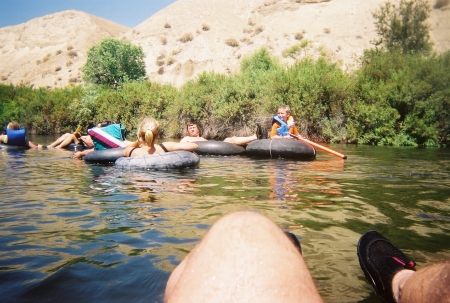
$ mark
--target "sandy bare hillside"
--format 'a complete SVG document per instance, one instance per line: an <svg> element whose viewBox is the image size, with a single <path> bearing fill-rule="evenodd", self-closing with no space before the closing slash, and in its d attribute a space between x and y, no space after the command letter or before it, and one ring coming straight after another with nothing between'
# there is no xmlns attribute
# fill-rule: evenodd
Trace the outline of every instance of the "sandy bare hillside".
<svg viewBox="0 0 450 303"><path fill-rule="evenodd" d="M239 69L241 59L264 46L284 62L291 63L305 54L312 55L322 52L328 53L331 59L340 63L343 69L351 69L355 64L355 59L361 55L363 50L372 46L371 42L376 36L372 12L387 0L302 0L179 0L131 30L125 35L126 39L143 47L146 57L147 74L152 81L165 82L178 86L193 78L202 71L214 71L220 73L233 73ZM447 7L433 10L430 19L431 35L436 44L437 51L450 50L450 11ZM307 39L312 42L309 47L293 56L283 57L283 53ZM435 0L429 1L433 5Z"/></svg>
<svg viewBox="0 0 450 303"><path fill-rule="evenodd" d="M34 19L19 25L0 28L0 72L1 82L17 84L21 83L33 85L37 87L64 87L71 83L76 83L81 81L82 74L80 70L85 62L87 50L93 45L98 43L105 37L118 37L130 29L126 27L79 11L65 11Z"/></svg>
<svg viewBox="0 0 450 303"><path fill-rule="evenodd" d="M150 80L180 86L204 71L213 71L219 73L233 73L239 70L241 60L264 46L283 62L290 63L306 55L316 56L321 53L327 53L331 59L339 63L344 70L352 69L364 49L372 47L370 41L377 37L372 12L387 0L191 0L179 0L144 21L132 30L109 21L78 11L66 11L37 18L16 26L0 28L0 79L1 83L26 84L48 87L63 87L70 83L79 83L82 76L80 70L85 62L87 50L107 36L128 40L144 48L147 74ZM435 49L440 52L450 50L450 4L438 9L433 9L429 18L431 37L435 44ZM311 41L300 51L286 56L289 50L306 41ZM437 0L429 0L433 7Z"/></svg>

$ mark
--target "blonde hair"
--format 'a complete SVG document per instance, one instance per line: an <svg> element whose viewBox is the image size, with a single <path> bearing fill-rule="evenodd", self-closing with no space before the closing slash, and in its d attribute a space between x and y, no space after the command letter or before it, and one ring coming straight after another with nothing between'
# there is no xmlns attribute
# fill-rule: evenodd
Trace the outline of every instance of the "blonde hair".
<svg viewBox="0 0 450 303"><path fill-rule="evenodd" d="M20 129L20 125L17 122L13 121L11 122L7 125L7 129L12 130L18 130Z"/></svg>
<svg viewBox="0 0 450 303"><path fill-rule="evenodd" d="M280 110L285 110L287 114L290 114L291 113L290 108L288 105L281 105L278 109L278 110L282 109Z"/></svg>
<svg viewBox="0 0 450 303"><path fill-rule="evenodd" d="M153 145L155 140L159 135L159 125L157 121L155 119L151 118L145 118L140 124L137 133L137 137L142 139L142 142L147 146L151 146Z"/></svg>

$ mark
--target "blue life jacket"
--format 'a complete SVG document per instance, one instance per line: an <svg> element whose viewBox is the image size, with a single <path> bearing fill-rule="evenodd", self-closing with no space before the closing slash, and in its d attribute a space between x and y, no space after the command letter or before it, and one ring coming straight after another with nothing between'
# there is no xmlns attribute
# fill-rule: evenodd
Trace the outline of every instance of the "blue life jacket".
<svg viewBox="0 0 450 303"><path fill-rule="evenodd" d="M276 131L278 136L287 136L290 134L289 129L289 128L286 122L281 119L281 118L276 115L272 119L272 125L274 122L278 122L281 126L277 128L277 130Z"/></svg>
<svg viewBox="0 0 450 303"><path fill-rule="evenodd" d="M6 129L7 143L9 145L24 146L28 145L26 143L26 132L25 128L22 128L18 130L14 130Z"/></svg>

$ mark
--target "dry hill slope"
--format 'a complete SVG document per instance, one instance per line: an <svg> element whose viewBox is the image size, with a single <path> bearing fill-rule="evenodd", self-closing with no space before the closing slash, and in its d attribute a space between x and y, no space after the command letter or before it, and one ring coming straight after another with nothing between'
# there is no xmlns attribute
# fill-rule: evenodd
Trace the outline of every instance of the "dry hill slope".
<svg viewBox="0 0 450 303"><path fill-rule="evenodd" d="M93 45L98 43L106 37L118 37L130 29L119 24L79 11L64 11L34 19L19 25L0 28L0 79L2 83L27 84L37 87L66 87L70 82L75 83L81 81L82 74L80 70L85 63L87 50Z"/></svg>
<svg viewBox="0 0 450 303"><path fill-rule="evenodd" d="M291 57L283 58L283 52L307 39L313 42L306 52L302 52L296 57L308 54L313 55L322 52L327 52L331 59L341 64L343 69L348 69L355 65L355 59L361 55L364 49L372 47L370 41L377 37L372 12L380 7L386 0L362 1L358 0L215 0L179 0L132 29L124 36L131 42L142 46L146 55L147 74L152 81L165 82L178 86L193 78L203 71L214 71L220 73L233 73L239 69L241 59L253 53L262 47L266 47L274 55L291 64L295 59ZM431 35L439 51L450 49L450 10L448 6L440 9L433 9L429 20L431 27ZM434 4L434 0L429 3Z"/></svg>
<svg viewBox="0 0 450 303"><path fill-rule="evenodd" d="M16 26L0 28L0 82L48 87L63 87L70 83L80 83L82 76L81 69L86 60L87 49L107 37L125 39L144 48L147 75L151 81L169 83L179 86L204 71L213 71L219 73L232 73L238 71L243 58L264 47L284 62L291 63L306 54L315 56L320 53L327 53L332 60L340 63L344 70L351 69L364 49L372 47L371 42L376 36L372 12L380 7L386 0L193 0L179 0L160 11L133 29L128 29L115 23L78 11L66 11L37 18ZM429 19L432 39L436 50L442 52L450 49L450 4L433 10ZM311 41L310 45L297 55L284 58L282 53L305 40ZM429 0L432 7L438 0Z"/></svg>

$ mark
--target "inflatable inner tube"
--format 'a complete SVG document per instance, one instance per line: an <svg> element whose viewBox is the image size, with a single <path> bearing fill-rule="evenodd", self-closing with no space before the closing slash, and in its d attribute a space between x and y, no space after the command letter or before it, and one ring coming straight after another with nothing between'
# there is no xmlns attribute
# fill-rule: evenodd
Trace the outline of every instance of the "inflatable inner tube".
<svg viewBox="0 0 450 303"><path fill-rule="evenodd" d="M0 143L0 150L13 150L11 151L20 150L26 150L30 148L28 146L16 145L11 145Z"/></svg>
<svg viewBox="0 0 450 303"><path fill-rule="evenodd" d="M110 148L112 149L100 150L95 150L89 153L85 156L84 157L84 161L90 163L97 163L104 164L113 163L118 159L123 156L123 152L125 148Z"/></svg>
<svg viewBox="0 0 450 303"><path fill-rule="evenodd" d="M115 168L121 169L132 170L168 170L188 168L193 168L198 167L200 160L198 156L195 153L186 151L173 151L175 152L170 152L158 154L151 154L143 156L131 157L122 157L116 160L115 164Z"/></svg>
<svg viewBox="0 0 450 303"><path fill-rule="evenodd" d="M64 148L71 151L82 151L86 149L90 149L88 147L82 144L78 144L72 143L70 144Z"/></svg>
<svg viewBox="0 0 450 303"><path fill-rule="evenodd" d="M275 140L267 139L253 141L246 147L247 155L258 157L269 158L279 158L301 160L314 160L316 156L316 152L315 148L308 144L304 142L298 140L288 139L277 139Z"/></svg>
<svg viewBox="0 0 450 303"><path fill-rule="evenodd" d="M200 155L215 155L222 156L233 155L237 155L242 154L246 152L245 148L239 145L234 144L227 142L211 140L206 141L202 141L192 142L198 145L198 147L195 152Z"/></svg>

